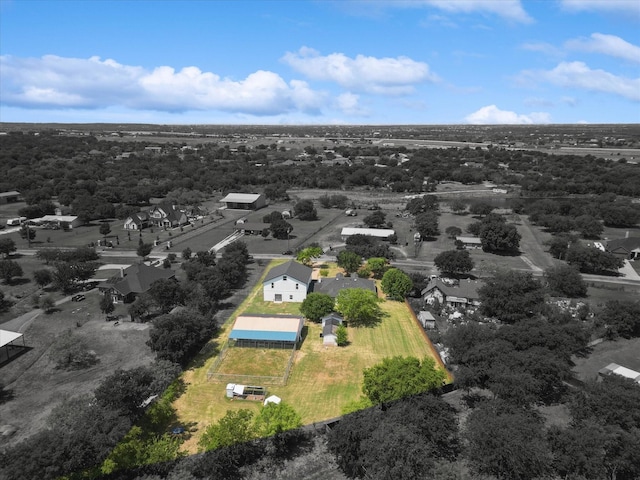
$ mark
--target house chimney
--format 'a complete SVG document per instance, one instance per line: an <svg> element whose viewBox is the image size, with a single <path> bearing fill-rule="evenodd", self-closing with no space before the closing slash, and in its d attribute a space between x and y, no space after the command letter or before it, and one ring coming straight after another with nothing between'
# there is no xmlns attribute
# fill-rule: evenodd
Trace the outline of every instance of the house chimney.
<svg viewBox="0 0 640 480"><path fill-rule="evenodd" d="M625 238L629 238L629 231L626 231Z"/></svg>
<svg viewBox="0 0 640 480"><path fill-rule="evenodd" d="M120 267L120 277L123 278L125 277L124 271L124 267Z"/></svg>

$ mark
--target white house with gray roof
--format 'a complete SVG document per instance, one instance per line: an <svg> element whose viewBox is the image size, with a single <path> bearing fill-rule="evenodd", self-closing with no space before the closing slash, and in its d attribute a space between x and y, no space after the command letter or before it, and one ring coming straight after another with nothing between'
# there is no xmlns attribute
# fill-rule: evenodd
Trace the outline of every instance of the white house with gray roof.
<svg viewBox="0 0 640 480"><path fill-rule="evenodd" d="M273 267L267 274L263 283L263 295L264 301L281 302L301 302L305 300L311 283L313 270L309 267L292 260L283 264Z"/></svg>

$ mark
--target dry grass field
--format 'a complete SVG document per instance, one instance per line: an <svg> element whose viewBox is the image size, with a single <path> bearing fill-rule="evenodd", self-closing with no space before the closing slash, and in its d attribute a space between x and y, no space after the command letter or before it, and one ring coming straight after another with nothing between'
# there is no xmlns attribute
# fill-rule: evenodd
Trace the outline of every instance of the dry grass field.
<svg viewBox="0 0 640 480"><path fill-rule="evenodd" d="M306 336L296 355L292 371L287 385L269 387L269 394L275 394L294 407L301 416L304 424L339 416L344 405L361 396L362 371L388 357L399 355L421 358L433 355L431 347L404 303L386 301L382 305L385 316L381 323L371 328L348 328L350 344L346 347L325 347L320 337L321 325L306 321ZM218 420L229 410L245 408L257 411L261 405L252 402L234 401L225 398L225 382L207 381L207 371L215 360L214 354L198 366L185 372L184 377L187 387L186 393L175 402L179 420L186 425L194 427L193 437L185 443L184 448L192 452L196 452L198 439L204 427ZM237 312L249 311L265 313L295 313L299 305L265 304L261 300L261 280ZM238 369L237 374L258 374L264 367L257 365L251 366L249 361L241 360L236 368L224 367L229 371ZM223 345L231 328L232 317L216 340L218 345ZM248 358L253 359L261 355L259 350L248 354ZM247 349L236 349L232 354L242 356ZM221 365L231 365L227 357Z"/></svg>

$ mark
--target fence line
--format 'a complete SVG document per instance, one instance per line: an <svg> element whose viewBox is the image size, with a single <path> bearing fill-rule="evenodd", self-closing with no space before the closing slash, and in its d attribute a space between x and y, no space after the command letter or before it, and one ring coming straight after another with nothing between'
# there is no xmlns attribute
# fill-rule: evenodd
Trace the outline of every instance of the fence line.
<svg viewBox="0 0 640 480"><path fill-rule="evenodd" d="M286 366L283 376L268 376L250 375L217 373L217 370L224 360L229 348L235 348L228 340L224 345L214 362L207 373L207 381L214 379L220 381L227 381L228 383L236 383L240 381L244 383L258 385L262 384L271 385L286 386L295 359L296 347L293 348ZM234 380L233 382L229 382L229 380Z"/></svg>

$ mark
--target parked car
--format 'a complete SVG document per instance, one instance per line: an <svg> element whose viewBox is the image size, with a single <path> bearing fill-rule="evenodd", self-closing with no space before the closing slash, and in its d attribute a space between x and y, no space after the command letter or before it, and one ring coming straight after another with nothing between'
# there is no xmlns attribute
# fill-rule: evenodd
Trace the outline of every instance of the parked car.
<svg viewBox="0 0 640 480"><path fill-rule="evenodd" d="M86 297L82 294L78 294L74 296L73 296L71 300L77 302L84 301Z"/></svg>

